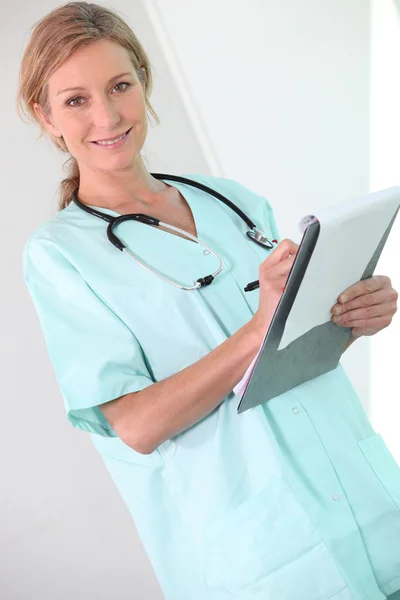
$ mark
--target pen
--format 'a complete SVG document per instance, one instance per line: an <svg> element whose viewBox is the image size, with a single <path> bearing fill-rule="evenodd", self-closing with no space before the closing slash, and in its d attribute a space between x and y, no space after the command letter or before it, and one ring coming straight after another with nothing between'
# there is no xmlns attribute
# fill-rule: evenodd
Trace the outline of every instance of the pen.
<svg viewBox="0 0 400 600"><path fill-rule="evenodd" d="M245 292L253 291L255 289L259 288L259 280L255 280L257 281L250 282L244 289ZM282 287L282 292L284 292L286 288L286 285L283 289Z"/></svg>
<svg viewBox="0 0 400 600"><path fill-rule="evenodd" d="M255 280L255 281L248 283L244 290L246 292L252 291L258 288L259 288L259 280ZM272 239L272 243L278 244L278 240L274 239L273 241Z"/></svg>
<svg viewBox="0 0 400 600"><path fill-rule="evenodd" d="M247 285L244 289L245 292L253 291L254 290L258 288L259 288L259 280L257 280L252 282L251 282L247 284Z"/></svg>

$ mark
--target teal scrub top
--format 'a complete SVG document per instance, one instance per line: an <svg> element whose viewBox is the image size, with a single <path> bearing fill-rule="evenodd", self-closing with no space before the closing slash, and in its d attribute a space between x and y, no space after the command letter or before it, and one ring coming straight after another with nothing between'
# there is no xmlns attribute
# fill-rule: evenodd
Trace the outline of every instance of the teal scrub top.
<svg viewBox="0 0 400 600"><path fill-rule="evenodd" d="M193 364L232 335L252 317L258 307L259 291L244 293L245 284L258 278L259 265L271 252L246 238L246 225L230 209L206 193L181 183L170 182L184 195L193 213L199 237L223 257L226 267L210 286L197 291L181 291L150 273L108 242L105 221L84 212L72 203L34 232L24 249L25 280L36 308L71 425L89 433L131 514L167 600L382 600L400 590L400 470L380 435L374 431L359 400L342 367L238 415L238 398L232 391L219 406L197 424L163 443L148 456L136 452L119 439L98 408L101 404L128 393L138 391ZM164 275L187 285L217 269L219 262L200 245L147 225L126 223L118 227L119 235L136 256ZM271 207L266 199L233 180L202 175L186 175L219 191L245 211L270 240L279 236Z"/></svg>

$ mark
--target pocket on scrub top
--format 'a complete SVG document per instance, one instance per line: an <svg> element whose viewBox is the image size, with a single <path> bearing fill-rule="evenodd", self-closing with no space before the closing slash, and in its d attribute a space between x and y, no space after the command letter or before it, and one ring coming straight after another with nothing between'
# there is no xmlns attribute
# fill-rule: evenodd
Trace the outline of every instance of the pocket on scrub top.
<svg viewBox="0 0 400 600"><path fill-rule="evenodd" d="M390 452L383 439L380 434L376 434L358 442L360 448L369 465L395 504L400 510L400 467Z"/></svg>
<svg viewBox="0 0 400 600"><path fill-rule="evenodd" d="M380 434L376 434L358 442L359 447L366 461L368 469L362 477L360 470L359 492L363 495L358 499L359 507L356 514L360 529L378 585L387 596L399 590L400 584L400 468L391 454Z"/></svg>
<svg viewBox="0 0 400 600"><path fill-rule="evenodd" d="M203 573L210 591L226 591L243 600L261 600L267 598L284 598L300 600L329 600L347 587L329 551L285 480L279 478L207 529L205 533L203 549Z"/></svg>

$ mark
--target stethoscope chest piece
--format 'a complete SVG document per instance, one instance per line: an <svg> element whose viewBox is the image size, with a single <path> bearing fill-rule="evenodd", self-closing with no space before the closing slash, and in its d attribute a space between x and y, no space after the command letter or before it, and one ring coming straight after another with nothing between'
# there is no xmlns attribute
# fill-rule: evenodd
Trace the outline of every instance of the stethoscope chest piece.
<svg viewBox="0 0 400 600"><path fill-rule="evenodd" d="M264 234L255 228L252 229L246 232L247 236L259 245L265 248L271 249L274 247L272 243L264 236Z"/></svg>

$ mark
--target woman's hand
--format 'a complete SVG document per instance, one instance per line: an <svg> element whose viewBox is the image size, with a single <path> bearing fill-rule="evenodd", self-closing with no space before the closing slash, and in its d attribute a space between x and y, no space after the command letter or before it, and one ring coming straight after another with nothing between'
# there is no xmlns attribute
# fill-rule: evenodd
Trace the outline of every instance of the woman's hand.
<svg viewBox="0 0 400 600"><path fill-rule="evenodd" d="M332 321L341 326L353 328L351 334L353 339L357 338L364 335L367 336L373 335L385 328L390 324L397 309L397 305L398 293L392 286L390 279L385 276L375 276L356 283L343 292L338 298L339 302L332 307Z"/></svg>
<svg viewBox="0 0 400 600"><path fill-rule="evenodd" d="M263 334L266 332L285 287L289 273L293 264L299 245L289 239L282 240L266 259L261 264L259 270L260 294L258 309L253 318L254 322L261 327Z"/></svg>

